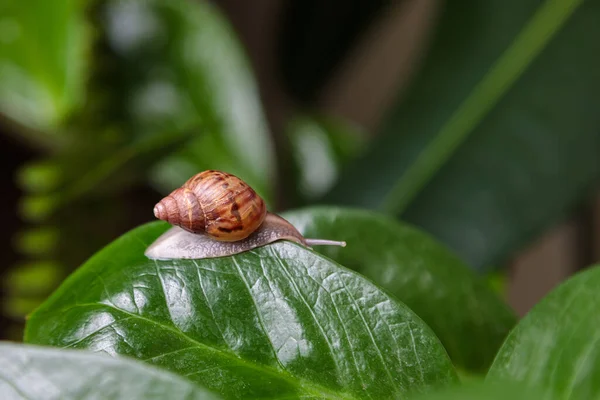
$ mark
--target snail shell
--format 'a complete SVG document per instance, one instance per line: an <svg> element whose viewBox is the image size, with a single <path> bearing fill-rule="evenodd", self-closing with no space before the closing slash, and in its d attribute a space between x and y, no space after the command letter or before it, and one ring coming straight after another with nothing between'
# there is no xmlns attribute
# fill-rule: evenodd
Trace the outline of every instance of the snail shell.
<svg viewBox="0 0 600 400"><path fill-rule="evenodd" d="M210 170L196 174L180 187L161 200L154 208L154 216L193 233L205 233L209 236L220 241L238 241L246 238L260 226L264 220L267 213L266 206L262 198L242 180L235 176L221 171Z"/></svg>
<svg viewBox="0 0 600 400"><path fill-rule="evenodd" d="M218 171L211 170L202 172L192 177L180 188L175 190L159 202L154 209L155 216L176 226L167 231L148 247L144 254L151 259L196 259L220 257L238 254L280 240L290 240L308 247L315 245L335 245L344 247L347 243L321 239L305 239L295 227L283 218L275 214L267 212L264 201L242 180L230 174Z"/></svg>

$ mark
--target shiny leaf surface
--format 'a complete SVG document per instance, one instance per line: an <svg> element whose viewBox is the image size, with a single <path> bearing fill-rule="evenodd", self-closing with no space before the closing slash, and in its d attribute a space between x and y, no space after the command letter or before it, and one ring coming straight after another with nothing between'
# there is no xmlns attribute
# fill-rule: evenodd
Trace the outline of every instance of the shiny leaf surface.
<svg viewBox="0 0 600 400"><path fill-rule="evenodd" d="M393 107L383 125L378 140L361 160L347 170L327 201L333 204L345 204L382 209L422 228L447 244L472 266L482 268L500 264L558 219L598 182L600 171L598 156L600 149L600 116L593 104L600 103L600 55L595 42L586 38L600 36L600 3L596 1L568 0L493 0L484 2L470 0L466 2L447 2L428 58L408 94Z"/></svg>
<svg viewBox="0 0 600 400"><path fill-rule="evenodd" d="M409 398L412 400L507 400L505 399L519 400L544 399L539 392L509 382L495 383L473 381L463 385L446 388L437 392L420 395Z"/></svg>
<svg viewBox="0 0 600 400"><path fill-rule="evenodd" d="M231 257L201 260L151 261L143 256L145 248L169 227L158 222L142 226L123 236L94 256L64 283L29 319L26 331L26 342L80 348L132 356L178 373L230 398L274 398L295 397L344 398L389 398L455 381L456 376L445 350L430 329L408 308L359 275L340 266L326 258L290 242L281 242Z"/></svg>
<svg viewBox="0 0 600 400"><path fill-rule="evenodd" d="M329 207L318 207L287 213L283 216L298 228L305 237L320 237L347 241L347 248L319 247L320 252L367 277L397 297L419 315L434 331L445 346L454 363L461 367L478 371L489 367L504 339L516 322L516 318L506 304L466 266L453 254L426 234L408 225L397 222L386 216L367 211Z"/></svg>
<svg viewBox="0 0 600 400"><path fill-rule="evenodd" d="M85 2L72 0L58 0L50 2L43 0L33 0L25 2L18 0L5 0L0 3L0 112L28 127L38 129L53 129L77 106L83 96L85 73L85 54L89 45L90 37L84 18L84 10Z"/></svg>
<svg viewBox="0 0 600 400"><path fill-rule="evenodd" d="M600 397L600 349L598 345L600 338L598 327L600 323L600 295L598 291L600 284L600 264L573 277L559 286L530 311L510 334L489 371L488 378L493 381L499 379L516 381L543 390L543 399L592 399Z"/></svg>
<svg viewBox="0 0 600 400"><path fill-rule="evenodd" d="M28 399L44 400L57 399L179 399L183 400L198 399L217 399L217 396L178 376L144 364L123 358L114 358L81 351L47 348L4 343L0 343L0 398L5 400Z"/></svg>

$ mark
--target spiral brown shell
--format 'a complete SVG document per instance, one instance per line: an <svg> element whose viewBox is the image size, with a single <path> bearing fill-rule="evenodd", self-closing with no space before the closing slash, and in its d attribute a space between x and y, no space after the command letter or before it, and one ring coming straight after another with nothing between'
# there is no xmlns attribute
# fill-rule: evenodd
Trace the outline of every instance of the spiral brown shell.
<svg viewBox="0 0 600 400"><path fill-rule="evenodd" d="M193 233L204 233L220 241L236 241L246 238L259 227L265 218L267 212L265 203L255 191L239 178L233 175L219 171L210 170L196 174L183 185L161 200L154 208L154 213L156 217Z"/></svg>

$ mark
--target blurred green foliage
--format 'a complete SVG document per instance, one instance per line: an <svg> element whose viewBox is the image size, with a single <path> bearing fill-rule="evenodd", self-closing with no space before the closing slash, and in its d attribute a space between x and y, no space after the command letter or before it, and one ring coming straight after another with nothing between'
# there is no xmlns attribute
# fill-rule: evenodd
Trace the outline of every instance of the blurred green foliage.
<svg viewBox="0 0 600 400"><path fill-rule="evenodd" d="M295 162L299 169L298 180L299 191L303 196L305 201L313 201L320 198L332 188L337 180L343 166L359 154L361 148L366 142L365 134L359 128L337 118L319 115L315 116L300 114L290 120L286 128L286 137L290 142Z"/></svg>
<svg viewBox="0 0 600 400"><path fill-rule="evenodd" d="M0 69L2 77L0 81L0 110L24 126L35 131L31 139L53 148L62 141L63 123L74 111L82 106L85 95L85 82L90 59L88 55L91 43L91 31L85 17L85 8L88 2L77 0L63 0L52 2L41 0L33 0L26 3L15 0L7 0L0 3L1 23L0 28ZM24 130L26 134L32 131Z"/></svg>
<svg viewBox="0 0 600 400"><path fill-rule="evenodd" d="M526 1L520 0L470 0L465 2L448 2L425 62L406 94L391 107L371 147L344 171L336 186L326 198L327 202L379 209L425 229L447 244L472 266L481 269L504 264L520 249L562 218L595 190L600 180L600 117L596 109L600 101L600 56L595 41L586 38L600 36L600 2L575 0Z"/></svg>

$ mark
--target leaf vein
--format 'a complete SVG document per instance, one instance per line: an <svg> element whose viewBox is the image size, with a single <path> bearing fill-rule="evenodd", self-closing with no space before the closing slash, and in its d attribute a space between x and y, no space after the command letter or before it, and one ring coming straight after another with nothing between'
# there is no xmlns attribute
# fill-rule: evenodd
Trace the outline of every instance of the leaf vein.
<svg viewBox="0 0 600 400"><path fill-rule="evenodd" d="M198 267L196 270L200 288L204 297L206 301L207 306L211 314L214 323L218 330L225 345L229 350L229 346L230 347L225 338L225 336L220 326L216 317L215 316L213 308L207 295L204 287L202 278L200 273L200 269L196 261L197 260L192 260L195 266Z"/></svg>
<svg viewBox="0 0 600 400"><path fill-rule="evenodd" d="M232 261L237 270L240 277L246 288L251 299L257 314L257 318L260 325L273 352L274 358L276 362L280 367L281 369L285 370L284 366L281 362L277 354L277 352L269 334L266 328L262 314L253 294L250 286L244 275L236 257L231 257Z"/></svg>
<svg viewBox="0 0 600 400"><path fill-rule="evenodd" d="M355 298L352 294L350 290L348 290L346 284L343 279L339 279L346 290L348 295L355 307L357 312L363 323L376 350L381 362L384 369L393 387L398 391L399 391L397 384L392 375L380 349L374 337L372 330L366 320Z"/></svg>
<svg viewBox="0 0 600 400"><path fill-rule="evenodd" d="M289 272L280 258L276 255L272 249L271 250L274 259L276 259L280 266L282 270L288 278L294 290L305 305L310 313L322 336L327 344L331 357L335 365L336 369L336 375L340 370L336 354L333 350L333 346L331 343L314 311L308 303L306 299L298 287L295 281Z"/></svg>

